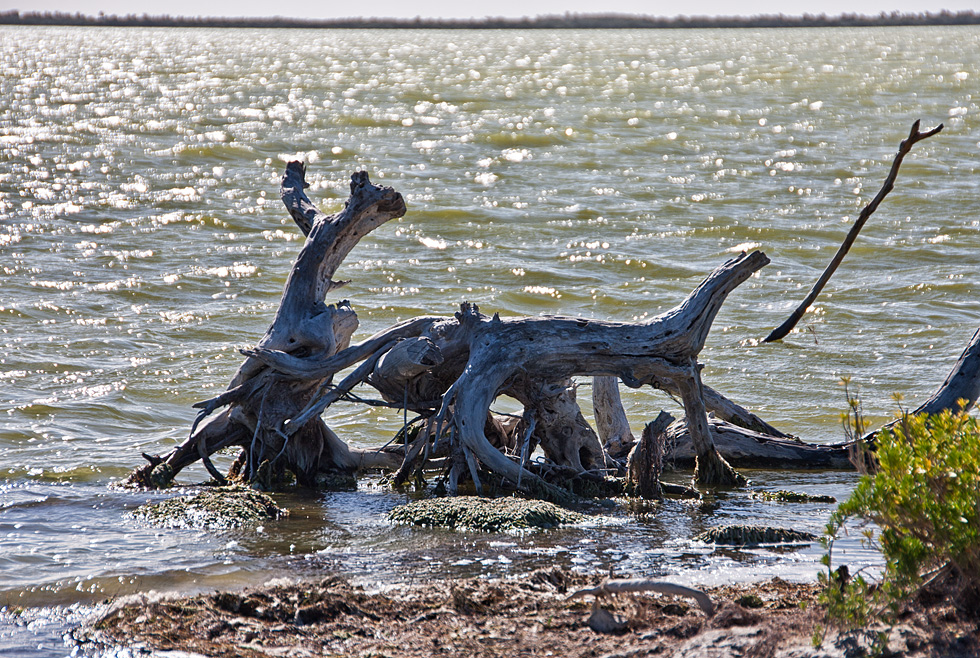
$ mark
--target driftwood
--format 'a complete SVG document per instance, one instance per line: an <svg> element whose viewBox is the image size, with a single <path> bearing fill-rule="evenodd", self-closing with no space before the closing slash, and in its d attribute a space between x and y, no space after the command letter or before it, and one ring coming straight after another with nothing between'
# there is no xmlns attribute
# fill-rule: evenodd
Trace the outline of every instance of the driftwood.
<svg viewBox="0 0 980 658"><path fill-rule="evenodd" d="M523 482L525 488L544 487L544 483L489 444L482 430L491 402L501 393L510 394L531 409L537 401L554 397L548 381L561 389L567 378L578 375L616 375L633 388L646 384L679 389L689 417L704 420L691 431L698 455L696 478L704 484L737 484L742 480L716 453L707 430L707 421L701 396L700 369L695 359L702 348L710 326L728 293L769 261L760 251L738 257L717 268L680 306L645 323L617 323L562 317L504 319L482 316L475 305L465 303L456 315L456 326L453 331L433 327L435 333L453 336L452 345L467 344L468 359L465 367L446 392L437 418L443 419L452 405L452 428L471 471L473 458L513 483ZM596 437L578 417L569 422L565 414L564 443L577 448L584 468L598 465L589 445ZM547 424L547 414L539 414Z"/></svg>
<svg viewBox="0 0 980 658"><path fill-rule="evenodd" d="M860 452L859 444L873 448L876 435L883 429L895 427L900 419L893 421L853 442L828 444L806 443L798 439L777 437L749 430L715 418L709 418L709 425L714 444L719 452L734 468L798 469L853 469L855 456ZM973 336L944 381L930 397L911 412L912 416L925 413L932 415L947 411L956 412L970 410L980 396L980 328ZM667 465L686 468L693 465L696 454L684 420L673 423L667 430L666 451L664 459Z"/></svg>
<svg viewBox="0 0 980 658"><path fill-rule="evenodd" d="M920 122L916 120L913 125L908 137L902 141L889 173L881 189L868 205L863 209L830 263L804 299L785 322L770 333L762 342L771 342L779 340L789 334L813 303L845 257L864 225L883 200L892 190L902 162L915 143L938 133L945 127L941 124L931 130L924 132L919 131Z"/></svg>
<svg viewBox="0 0 980 658"><path fill-rule="evenodd" d="M703 484L739 484L745 481L716 453L709 436L696 355L701 351L711 323L729 293L769 261L761 251L742 255L719 267L678 307L645 323L616 323L576 318L554 317L500 319L482 315L474 304L463 304L454 318L435 322L421 334L442 357L429 356L434 365L404 379L399 390L387 392L392 399L400 394L409 407L420 411L441 393L430 455L447 448L441 438L447 433L451 461L446 484L452 492L467 475L480 490L479 469L486 469L522 490L548 496L561 496L546 479L524 467L518 455L507 455L489 442L484 432L491 403L500 394L512 396L525 406L525 418L516 430L539 444L552 462L576 474L605 468L605 453L574 401L574 388L568 385L572 376L616 376L632 387L647 385L679 391L689 417L703 417L693 433L698 455L696 478ZM300 424L323 409L323 398L317 398L289 425ZM253 353L273 365L277 356L258 349ZM309 372L319 372L317 359L306 359Z"/></svg>
<svg viewBox="0 0 980 658"><path fill-rule="evenodd" d="M850 457L853 445L844 443L829 445L806 443L797 439L775 437L746 429L716 418L710 418L709 425L713 440L717 449L734 468L809 469L826 469L847 470L853 468ZM668 467L690 468L693 464L696 454L685 422L681 419L667 428L664 461Z"/></svg>
<svg viewBox="0 0 980 658"><path fill-rule="evenodd" d="M627 488L633 496L646 499L659 500L663 498L663 488L659 478L662 472L666 431L668 426L674 419L670 414L661 411L657 418L645 426L640 440L630 452L627 464Z"/></svg>
<svg viewBox="0 0 980 658"><path fill-rule="evenodd" d="M582 589L575 592L568 596L569 600L591 595L597 599L621 593L644 592L654 592L693 599L701 610L709 617L714 614L714 604L709 596L703 591L672 583L643 579L618 579L607 578L598 587Z"/></svg>
<svg viewBox="0 0 980 658"><path fill-rule="evenodd" d="M128 481L146 486L166 486L182 468L201 458L211 473L221 479L208 458L212 453L229 446L245 447L239 468L252 482L266 480L266 486L289 470L302 485L315 486L320 475L337 471L349 471L361 466L390 466L398 464L392 454L350 450L318 417L287 436L279 429L285 421L297 415L339 369L391 347L404 333L417 333L415 325L396 327L349 350L350 339L357 326L357 316L347 302L327 306L323 301L327 293L347 283L333 278L341 262L361 237L389 220L404 215L405 205L401 195L390 188L371 185L366 172L355 173L351 179L351 194L343 210L329 217L317 210L305 195L305 169L300 163L289 163L282 180L281 196L294 221L307 238L287 279L278 311L269 329L240 367L225 394L196 405L201 411L186 442L164 457L148 457L150 464L132 474ZM258 355L275 352L294 364L310 357L326 360L343 352L329 369L310 377L291 377L286 366L274 370ZM228 408L201 426L203 419L223 406Z"/></svg>
<svg viewBox="0 0 980 658"><path fill-rule="evenodd" d="M246 358L225 392L195 405L200 411L185 442L165 456L144 455L149 463L131 474L129 482L150 487L165 486L186 466L200 459L215 480L224 481L209 456L230 446L243 449L229 474L258 487L272 487L294 475L299 485L316 487L366 468L392 470L394 486L440 472L438 485L455 494L469 481L478 494L488 485L559 500L580 489L601 491L605 475L629 472L634 486L643 496L658 497L660 464L694 465L696 481L703 486L734 486L746 482L732 467L850 468L849 445L815 446L794 439L703 383L698 358L715 317L729 293L770 261L762 252L744 253L718 267L676 308L642 323L622 323L570 317L503 318L483 315L475 304L465 302L452 317L419 317L399 323L358 344L350 345L358 317L347 301L326 305L325 296L346 283L333 278L345 257L367 233L407 211L400 195L390 188L372 185L363 171L352 175L351 194L343 211L327 217L306 197L305 167L290 162L283 176L280 197L306 239L291 270L273 323L257 345L241 352ZM365 402L353 393L361 385L372 386L383 399L365 401L399 409L407 421L395 445L376 450L353 450L321 417L337 401ZM649 386L667 391L682 401L686 418L667 429L651 423L626 469L623 459L634 442L618 390L620 383L633 388ZM980 391L980 330L943 386L920 410L954 409L963 398L972 406ZM587 422L576 399L575 377L592 377L597 432ZM519 417L493 416L491 404L500 395L512 396L524 407ZM917 133L917 124L896 160L887 190L910 144L938 131ZM666 455L657 455L665 434Z"/></svg>
<svg viewBox="0 0 980 658"><path fill-rule="evenodd" d="M553 484L573 478L601 479L608 466L616 467L578 407L572 376L619 378L632 388L647 385L671 390L683 400L697 453L696 479L703 484L737 485L745 481L718 455L709 434L699 365L696 360L714 318L728 294L769 261L761 252L741 255L716 269L680 306L645 323L615 323L566 317L504 319L482 316L475 304L464 304L453 318L416 318L390 328L357 345L349 345L358 317L347 302L326 306L324 296L346 283L333 278L343 259L365 234L406 211L401 195L391 189L372 185L363 171L352 176L351 195L343 211L331 216L319 212L305 194L305 168L290 162L283 177L280 196L306 240L291 271L271 327L255 347L242 351L246 358L225 393L195 405L200 411L187 440L165 457L147 456L149 464L130 475L130 482L147 486L165 486L187 465L199 459L216 480L224 479L209 459L214 452L233 445L244 448L232 470L243 479L265 488L293 473L300 485L316 486L333 475L371 467L397 468L396 483L440 458L448 490L456 491L465 478L482 491L481 472L498 478L508 486L547 497L562 498L564 489ZM375 387L389 405L412 410L425 418L424 429L399 451L354 451L323 422L320 414L363 382ZM514 397L524 405L523 419L508 431L490 415L490 404L502 393ZM536 445L545 453L545 463L528 461ZM360 364L338 384L332 378L343 369ZM608 409L622 412L617 389ZM616 420L628 430L623 413Z"/></svg>
<svg viewBox="0 0 980 658"><path fill-rule="evenodd" d="M973 407L980 396L980 328L973 336L944 381L931 396L913 411L913 415L924 413L934 415L947 410L954 412L967 411ZM890 423L887 427L895 423Z"/></svg>

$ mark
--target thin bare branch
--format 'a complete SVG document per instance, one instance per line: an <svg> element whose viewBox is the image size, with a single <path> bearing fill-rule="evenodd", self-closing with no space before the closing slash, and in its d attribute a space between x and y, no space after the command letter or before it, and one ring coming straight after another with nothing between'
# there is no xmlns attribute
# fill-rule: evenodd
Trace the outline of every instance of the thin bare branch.
<svg viewBox="0 0 980 658"><path fill-rule="evenodd" d="M885 197L892 191L902 162L914 144L938 133L944 128L943 124L925 132L919 132L920 121L916 120L913 125L908 138L902 141L889 173L881 189L868 205L863 209L832 260L804 299L785 322L770 333L763 342L773 342L781 339L790 333L813 303L845 257L864 225Z"/></svg>
<svg viewBox="0 0 980 658"><path fill-rule="evenodd" d="M326 393L318 393L307 405L303 411L293 418L285 421L283 431L285 435L290 436L296 433L306 422L319 415L330 405L340 399L356 386L368 378L379 358L395 345L396 341L392 340L373 353L371 357L359 366L339 384L326 390Z"/></svg>

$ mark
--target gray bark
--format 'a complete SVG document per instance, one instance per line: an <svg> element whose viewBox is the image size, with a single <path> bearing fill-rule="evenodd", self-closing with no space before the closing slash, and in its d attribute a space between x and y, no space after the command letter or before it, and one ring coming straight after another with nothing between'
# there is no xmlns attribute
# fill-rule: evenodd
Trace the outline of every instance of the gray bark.
<svg viewBox="0 0 980 658"><path fill-rule="evenodd" d="M281 185L281 197L295 222L307 238L289 274L275 318L255 349L245 352L246 357L225 394L196 406L202 409L187 441L165 457L149 457L150 464L130 475L129 482L149 486L164 486L184 467L201 457L212 472L208 456L221 448L236 444L246 448L244 470L253 481L265 461L265 473L293 472L301 484L315 485L318 474L335 470L350 471L361 465L391 464L390 457L352 451L317 417L293 426L289 435L281 430L285 422L298 416L338 369L318 372L316 376L290 376L290 368L310 358L327 360L344 351L347 355L340 360L350 364L374 354L362 344L352 352L347 349L357 324L357 316L347 302L327 306L324 300L328 292L345 284L334 280L335 273L347 254L365 234L405 212L404 200L394 189L372 185L364 171L351 176L350 196L343 210L329 217L318 210L306 196L305 168L298 162L288 163ZM199 427L202 419L224 405L229 408L209 423ZM269 368L270 355L277 355L277 369Z"/></svg>
<svg viewBox="0 0 980 658"><path fill-rule="evenodd" d="M746 429L716 418L710 418L708 424L716 449L734 468L787 469L854 469L850 456L853 445L844 443L829 445L805 443L797 439L779 438ZM694 465L697 454L688 432L686 423L683 419L671 424L666 433L665 464L669 467L688 468Z"/></svg>
<svg viewBox="0 0 980 658"><path fill-rule="evenodd" d="M616 459L622 459L627 455L635 442L622 402L619 390L619 377L605 376L597 376L593 378L592 397L594 414L597 432L607 454Z"/></svg>
<svg viewBox="0 0 980 658"><path fill-rule="evenodd" d="M633 496L646 499L659 500L663 498L663 490L660 479L663 468L665 433L669 424L674 420L670 414L661 411L657 418L646 425L641 436L640 442L636 444L629 454L627 465L627 492L631 486Z"/></svg>

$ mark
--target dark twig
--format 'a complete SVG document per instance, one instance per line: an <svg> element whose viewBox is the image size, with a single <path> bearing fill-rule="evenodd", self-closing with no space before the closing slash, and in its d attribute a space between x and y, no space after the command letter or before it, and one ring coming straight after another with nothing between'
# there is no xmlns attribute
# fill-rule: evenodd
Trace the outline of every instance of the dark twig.
<svg viewBox="0 0 980 658"><path fill-rule="evenodd" d="M938 133L945 127L941 123L935 128L925 132L919 132L920 121L916 120L913 125L908 138L902 141L887 178L878 193L862 211L829 265L804 299L785 322L770 333L762 342L771 342L779 340L789 334L813 303L845 257L864 225L882 201L892 191L901 164L915 143Z"/></svg>
<svg viewBox="0 0 980 658"><path fill-rule="evenodd" d="M199 437L197 442L198 452L200 457L208 472L215 480L219 486L223 486L227 485L227 481L212 463L209 456L206 441L207 433L202 433Z"/></svg>

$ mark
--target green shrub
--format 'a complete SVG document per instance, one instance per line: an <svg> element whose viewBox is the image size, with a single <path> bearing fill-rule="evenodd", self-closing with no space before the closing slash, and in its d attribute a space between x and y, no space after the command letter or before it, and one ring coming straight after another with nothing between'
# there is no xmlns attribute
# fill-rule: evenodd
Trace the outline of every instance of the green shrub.
<svg viewBox="0 0 980 658"><path fill-rule="evenodd" d="M963 610L976 614L980 597L980 424L965 413L944 412L935 416L903 414L891 429L881 430L874 444L875 471L863 475L850 498L831 515L824 542L829 552L823 557L828 569L820 578L825 587L823 597L830 619L849 628L861 628L873 619L890 617L907 598L927 587L958 604ZM851 579L845 569L831 570L833 542L851 524L863 526L864 541L880 549L885 559L885 568L877 585L858 574ZM860 408L849 400L849 419Z"/></svg>

